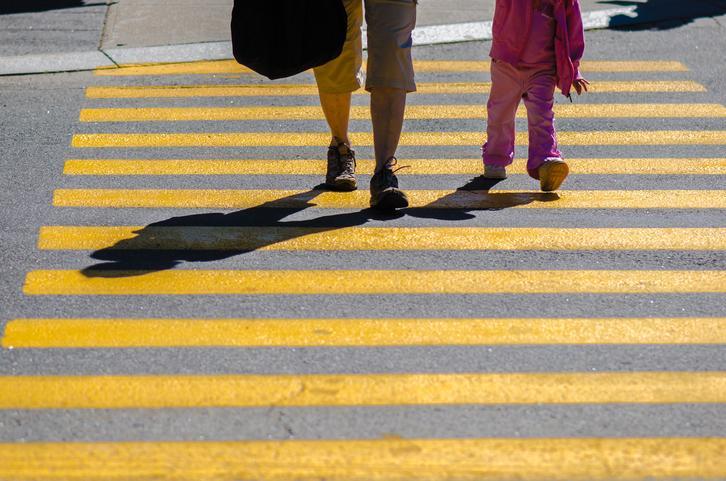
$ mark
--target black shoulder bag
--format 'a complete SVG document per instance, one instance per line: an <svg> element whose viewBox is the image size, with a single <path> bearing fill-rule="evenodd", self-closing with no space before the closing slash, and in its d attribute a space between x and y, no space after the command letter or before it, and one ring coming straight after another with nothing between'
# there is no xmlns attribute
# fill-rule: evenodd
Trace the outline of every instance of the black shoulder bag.
<svg viewBox="0 0 726 481"><path fill-rule="evenodd" d="M231 23L232 41L234 57L241 64L271 79L288 77L324 64L340 55L346 37L347 27L347 15L341 0L235 0Z"/></svg>

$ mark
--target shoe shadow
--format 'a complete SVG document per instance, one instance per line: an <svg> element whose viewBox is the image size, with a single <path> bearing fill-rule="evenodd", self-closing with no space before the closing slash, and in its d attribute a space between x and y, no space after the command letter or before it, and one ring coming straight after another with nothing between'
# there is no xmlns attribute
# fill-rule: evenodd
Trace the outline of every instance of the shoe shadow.
<svg viewBox="0 0 726 481"><path fill-rule="evenodd" d="M315 206L314 199L327 190L319 185L311 190L271 201L257 206L230 213L209 213L175 217L151 224L135 232L135 237L118 241L113 245L93 252L90 257L103 262L87 267L81 271L84 276L110 278L132 277L174 268L184 262L207 262L221 260L262 249L268 246L312 234L363 225L370 220L388 220L404 216L402 212L382 213L369 209L348 213L323 216L308 220L282 222L282 219Z"/></svg>
<svg viewBox="0 0 726 481"><path fill-rule="evenodd" d="M184 262L206 262L223 260L309 235L363 225L372 220L392 220L408 215L421 218L431 218L452 221L474 218L473 211L504 209L537 202L556 201L560 197L553 193L492 193L488 192L500 181L479 176L452 193L423 206L395 211L380 211L369 209L347 213L327 215L300 221L282 221L287 217L316 206L314 198L327 191L322 184L304 192L280 198L249 208L229 213L208 213L174 217L151 224L135 232L135 237L121 240L111 246L93 252L90 257L101 262L85 268L80 272L88 278L112 278L133 277L174 268Z"/></svg>
<svg viewBox="0 0 726 481"><path fill-rule="evenodd" d="M473 211L495 211L530 204L536 202L551 202L561 199L556 193L534 192L488 192L503 179L491 179L480 176L472 179L467 183L452 193L421 207L411 208L406 210L407 215L415 217L454 221L471 219L475 217Z"/></svg>

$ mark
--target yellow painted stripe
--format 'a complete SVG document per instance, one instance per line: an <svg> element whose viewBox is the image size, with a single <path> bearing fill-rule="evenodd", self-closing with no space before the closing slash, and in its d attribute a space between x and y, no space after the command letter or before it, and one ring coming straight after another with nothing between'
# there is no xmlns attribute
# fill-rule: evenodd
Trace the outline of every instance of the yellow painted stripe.
<svg viewBox="0 0 726 481"><path fill-rule="evenodd" d="M15 481L117 480L168 479L173 472L173 479L183 481L234 479L253 479L259 481L314 481L324 479L346 481L448 481L583 480L614 481L692 479L726 479L726 438L558 438L418 439L334 440L191 442L59 443L34 443L0 444L0 478Z"/></svg>
<svg viewBox="0 0 726 481"><path fill-rule="evenodd" d="M665 209L726 209L726 196L722 190L629 190L617 191L596 190L561 191L557 193L499 191L495 192L469 191L407 190L411 207L417 208L471 209L513 208L644 209L652 208ZM132 189L59 189L54 192L53 205L60 207L154 208L247 208L256 207L303 208L307 207L362 209L369 207L369 194L365 190L346 193L323 191L262 190L219 190L185 189L154 190Z"/></svg>
<svg viewBox="0 0 726 481"><path fill-rule="evenodd" d="M142 408L311 406L373 406L396 405L483 404L542 404L633 403L652 404L675 403L726 403L726 372L606 372L602 373L464 374L269 375L94 376L0 376L0 409L109 409Z"/></svg>
<svg viewBox="0 0 726 481"><path fill-rule="evenodd" d="M94 71L95 75L102 76L133 76L156 75L198 75L221 74L255 74L252 70L239 64L234 60L219 60L215 61L200 61L194 62L172 63L130 64L123 64L116 67L105 67L99 68Z"/></svg>
<svg viewBox="0 0 726 481"><path fill-rule="evenodd" d="M25 295L244 295L269 294L313 295L368 294L468 294L621 293L726 293L726 271L691 271L543 270L525 271L478 270L474 271L448 270L423 270L419 271L389 270L243 270L101 271L89 275L73 270L38 270L27 273L24 288Z"/></svg>
<svg viewBox="0 0 726 481"><path fill-rule="evenodd" d="M254 72L232 60L221 60L181 63L138 65L122 65L118 68L102 68L95 71L95 75L104 76L177 75L242 74L250 74ZM684 72L689 69L680 62L672 61L584 61L581 65L582 71L599 72ZM413 68L418 72L480 72L489 70L489 61L438 61L416 60Z"/></svg>
<svg viewBox="0 0 726 481"><path fill-rule="evenodd" d="M587 72L603 72L607 73L618 72L685 72L689 70L682 62L672 61L608 61L586 60L581 63L581 70ZM489 61L437 61L415 60L414 65L415 69L420 72L446 72L450 71L465 72L474 72L489 69Z"/></svg>
<svg viewBox="0 0 726 481"><path fill-rule="evenodd" d="M386 346L475 345L537 345L652 344L685 345L690 344L726 344L726 318L625 319L621 318L599 319L497 319L194 319L56 319L15 319L7 324L2 344L4 348L121 348L148 347L245 347Z"/></svg>
<svg viewBox="0 0 726 481"><path fill-rule="evenodd" d="M313 84L273 84L213 85L138 86L93 86L86 89L87 98L158 98L191 97L266 96L318 96L317 86ZM634 80L630 81L596 81L591 86L590 93L646 93L650 92L687 93L697 93L706 92L706 88L700 83L688 80L668 81L659 81ZM417 94L476 94L489 93L491 86L489 82L464 82L460 83L417 83ZM353 95L368 95L364 90L358 90Z"/></svg>
<svg viewBox="0 0 726 481"><path fill-rule="evenodd" d="M252 133L246 132L220 133L165 133L75 134L72 139L72 146L76 148L142 148L183 147L230 147L317 146L326 145L329 141L329 134L321 132L282 132L275 134L267 132ZM682 131L660 130L648 130L644 131L567 131L558 133L559 143L563 145L726 145L726 130L688 130ZM484 132L460 132L454 131L440 132L404 132L401 137L400 146L428 146L473 145L480 144L485 136ZM351 133L350 138L352 143L363 146L373 146L373 136L371 132ZM527 132L519 132L516 139L517 145L524 145L528 142Z"/></svg>
<svg viewBox="0 0 726 481"><path fill-rule="evenodd" d="M135 122L158 121L219 121L242 120L324 120L322 109L318 106L266 106L264 107L188 107L166 108L111 108L83 109L80 113L80 122ZM726 107L718 104L559 104L555 108L555 114L562 118L657 118L668 117L679 118L702 117L717 118L726 117ZM450 105L409 105L406 110L406 117L411 120L444 118L453 119L483 118L487 115L484 105ZM353 106L350 113L353 120L371 119L369 107ZM526 110L521 106L516 115L521 118L526 118Z"/></svg>
<svg viewBox="0 0 726 481"><path fill-rule="evenodd" d="M153 98L176 97L188 97L267 96L318 96L318 90L316 84L259 84L223 85L192 85L170 86L152 86L140 87L134 86L88 87L85 94L89 98ZM479 94L489 91L491 86L489 82L479 83L420 83L417 87L419 93L430 94L474 93ZM366 91L358 90L353 95L367 95ZM698 88L691 85L690 88Z"/></svg>
<svg viewBox="0 0 726 481"><path fill-rule="evenodd" d="M108 227L46 226L40 228L38 245L40 249L60 250L81 249L91 250L109 248L127 250L131 249L206 250L496 250L726 250L726 228L485 228L463 227L415 227L403 228L373 227L329 228L289 227L125 226Z"/></svg>
<svg viewBox="0 0 726 481"><path fill-rule="evenodd" d="M64 174L69 175L291 175L324 175L326 167L324 162L318 159L273 160L255 159L251 160L185 159L72 159L65 161ZM578 175L587 174L639 174L662 175L726 175L726 158L588 158L568 159L572 171ZM483 170L481 158L469 159L405 159L405 164L412 168L400 170L396 175L450 175L481 174ZM369 159L358 159L356 169L359 174L373 174L375 163ZM526 174L524 163L519 162L507 168L509 174Z"/></svg>

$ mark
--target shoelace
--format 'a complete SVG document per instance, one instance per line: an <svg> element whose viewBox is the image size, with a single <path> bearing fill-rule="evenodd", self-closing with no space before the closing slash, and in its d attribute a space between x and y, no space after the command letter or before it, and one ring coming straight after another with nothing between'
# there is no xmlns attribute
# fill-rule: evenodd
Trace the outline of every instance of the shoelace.
<svg viewBox="0 0 726 481"><path fill-rule="evenodd" d="M409 165L399 166L398 168L394 169L392 169L398 165L398 159L394 156L393 156L388 159L387 159L385 167L386 170L390 170L394 174L400 170L407 168L411 168L411 166Z"/></svg>
<svg viewBox="0 0 726 481"><path fill-rule="evenodd" d="M354 175L355 171L355 153L346 143L340 143L337 148L339 155L340 163L342 167L340 174L343 175ZM347 149L347 154L340 154L340 149L339 151L341 145L345 145Z"/></svg>

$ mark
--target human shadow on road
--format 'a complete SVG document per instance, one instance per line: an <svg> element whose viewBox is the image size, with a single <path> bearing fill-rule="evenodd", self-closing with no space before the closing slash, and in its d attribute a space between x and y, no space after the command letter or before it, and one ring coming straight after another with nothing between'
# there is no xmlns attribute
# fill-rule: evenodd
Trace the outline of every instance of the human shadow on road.
<svg viewBox="0 0 726 481"><path fill-rule="evenodd" d="M502 180L485 178L483 175L474 178L450 194L435 200L427 205L417 208L406 210L407 214L414 217L454 221L470 219L477 216L471 212L501 210L526 205L535 202L549 202L558 200L559 196L555 193L535 192L489 192Z"/></svg>
<svg viewBox="0 0 726 481"><path fill-rule="evenodd" d="M107 278L130 277L171 269L183 262L205 262L221 260L257 250L267 246L315 233L363 225L372 219L385 220L404 216L402 212L382 213L369 209L348 213L323 216L308 220L281 222L284 218L314 206L314 198L326 191L323 186L317 186L311 190L278 199L253 207L229 213L208 213L175 217L151 224L135 232L135 237L119 241L112 246L93 252L91 258L104 261L81 270L86 277L103 277ZM266 227L265 231L260 233L260 227Z"/></svg>
<svg viewBox="0 0 726 481"><path fill-rule="evenodd" d="M604 0L597 3L620 6L635 6L635 16L625 15L617 15L611 18L609 27L627 30L647 30L651 29L664 30L676 28L690 23L699 18L712 17L726 14L726 0L693 0L689 1L679 0L648 0L644 2L640 1L616 0Z"/></svg>
<svg viewBox="0 0 726 481"><path fill-rule="evenodd" d="M3 0L0 4L0 15L9 14L26 13L41 12L54 10L100 6L106 6L107 2L100 2L88 3L83 0Z"/></svg>
<svg viewBox="0 0 726 481"><path fill-rule="evenodd" d="M281 221L286 217L315 206L314 199L325 191L323 186L227 214L209 213L175 217L151 224L135 232L135 237L121 240L109 247L95 251L91 257L102 262L83 269L82 273L87 277L117 278L138 276L174 268L183 262L205 262L222 260L307 235L363 225L372 220L392 220L406 215L422 218L432 218L451 221L463 220L475 217L472 211L504 209L536 202L546 202L558 200L557 194L537 193L491 193L487 192L499 181L477 177L452 193L422 206L393 212L381 212L370 209L340 214L334 214L301 221Z"/></svg>

